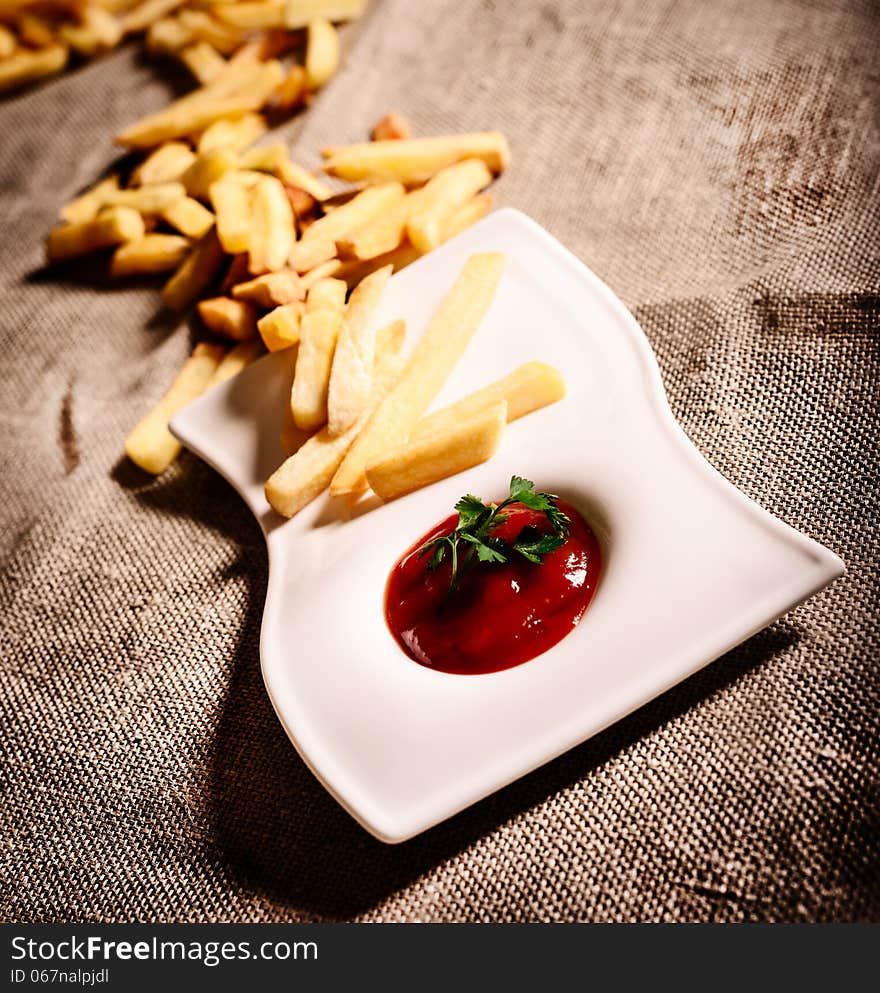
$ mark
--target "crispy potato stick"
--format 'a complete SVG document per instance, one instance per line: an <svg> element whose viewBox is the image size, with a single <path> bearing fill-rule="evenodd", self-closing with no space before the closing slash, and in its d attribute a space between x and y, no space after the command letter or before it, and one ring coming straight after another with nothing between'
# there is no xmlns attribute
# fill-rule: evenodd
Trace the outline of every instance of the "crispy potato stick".
<svg viewBox="0 0 880 993"><path fill-rule="evenodd" d="M343 433L351 427L367 407L371 392L371 383L374 364L376 331L374 317L392 270L389 265L367 277L353 290L342 322L334 354L328 393L328 430L332 437Z"/></svg>
<svg viewBox="0 0 880 993"><path fill-rule="evenodd" d="M275 173L281 159L286 157L286 151L280 143L247 149L240 157L240 168L244 170L252 170Z"/></svg>
<svg viewBox="0 0 880 993"><path fill-rule="evenodd" d="M180 52L180 58L198 81L203 84L207 83L216 78L226 64L224 57L211 45L205 41L198 41L183 48Z"/></svg>
<svg viewBox="0 0 880 993"><path fill-rule="evenodd" d="M350 289L357 285L360 281L372 272L387 265L391 265L395 273L417 259L422 255L405 239L398 248L377 257L362 261L349 261L338 263L335 272L337 277L346 281Z"/></svg>
<svg viewBox="0 0 880 993"><path fill-rule="evenodd" d="M170 225L188 237L193 238L202 238L211 228L215 222L214 215L198 201L184 196L159 213L159 216Z"/></svg>
<svg viewBox="0 0 880 993"><path fill-rule="evenodd" d="M301 283L303 287L307 291L319 281L335 275L341 267L341 262L337 259L332 259L321 264L310 270L301 276Z"/></svg>
<svg viewBox="0 0 880 993"><path fill-rule="evenodd" d="M432 250L444 241L444 228L455 211L492 181L492 176L484 162L477 159L469 159L440 171L420 190L408 216L406 229L410 242L424 254Z"/></svg>
<svg viewBox="0 0 880 993"><path fill-rule="evenodd" d="M507 418L506 402L501 401L476 413L466 420L455 422L442 432L424 436L392 450L367 466L366 477L368 484L383 501L387 502L486 461L498 450Z"/></svg>
<svg viewBox="0 0 880 993"><path fill-rule="evenodd" d="M249 242L249 267L251 272L256 275L269 271L277 271L285 267L296 237L295 222L292 209L281 182L273 176L265 176L253 189L251 207L251 228Z"/></svg>
<svg viewBox="0 0 880 993"><path fill-rule="evenodd" d="M257 324L259 332L267 349L272 352L286 349L298 343L300 336L300 327L303 310L303 305L300 300L295 302L277 307L261 318Z"/></svg>
<svg viewBox="0 0 880 993"><path fill-rule="evenodd" d="M247 32L219 21L203 11L184 9L179 13L178 18L195 39L206 41L223 54L230 54L236 51L246 39Z"/></svg>
<svg viewBox="0 0 880 993"><path fill-rule="evenodd" d="M146 45L149 52L154 55L165 54L174 54L192 41L192 35L176 18L166 17L151 23L146 36Z"/></svg>
<svg viewBox="0 0 880 993"><path fill-rule="evenodd" d="M110 274L114 277L122 277L131 275L161 272L178 268L189 252L192 245L187 238L177 235L157 233L151 233L136 241L131 241L117 248L111 260Z"/></svg>
<svg viewBox="0 0 880 993"><path fill-rule="evenodd" d="M223 250L232 254L247 252L250 244L251 222L251 207L252 195L251 190L240 182L233 182L228 178L212 185L209 191L210 200L215 212L217 232Z"/></svg>
<svg viewBox="0 0 880 993"><path fill-rule="evenodd" d="M487 214L491 208L494 201L492 194L484 193L473 197L453 212L444 225L442 241L448 240L467 228Z"/></svg>
<svg viewBox="0 0 880 993"><path fill-rule="evenodd" d="M199 153L204 154L224 148L232 152L239 152L246 148L264 134L268 128L264 117L256 113L247 113L234 120L218 120L204 131L199 139L197 147Z"/></svg>
<svg viewBox="0 0 880 993"><path fill-rule="evenodd" d="M494 174L500 173L509 164L509 150L505 137L499 132L482 133L417 139L378 141L326 149L323 154L328 158L323 167L325 171L340 178L352 181L365 180L371 182L395 179L410 185L424 182L445 167L468 158L480 158Z"/></svg>
<svg viewBox="0 0 880 993"><path fill-rule="evenodd" d="M186 190L181 183L172 182L124 190L109 190L104 197L104 203L109 206L123 206L132 208L143 214L156 214L166 209L172 204L186 195Z"/></svg>
<svg viewBox="0 0 880 993"><path fill-rule="evenodd" d="M125 451L129 458L148 473L158 475L168 467L180 451L181 445L168 430L168 423L172 417L207 388L223 357L224 350L221 346L202 343L196 346L175 379L171 387L156 407L147 414L130 433L125 444Z"/></svg>
<svg viewBox="0 0 880 993"><path fill-rule="evenodd" d="M392 204L384 214L358 228L348 238L336 240L336 247L341 260L362 260L372 259L396 249L403 240L409 212L409 197L404 197Z"/></svg>
<svg viewBox="0 0 880 993"><path fill-rule="evenodd" d="M189 196L199 199L207 197L212 184L219 181L226 173L234 169L237 164L237 154L228 149L222 148L205 153L199 153L195 159L185 172L181 180Z"/></svg>
<svg viewBox="0 0 880 993"><path fill-rule="evenodd" d="M318 496L329 484L368 415L366 414L345 434L334 437L324 428L304 443L267 481L265 493L270 504L280 515L291 517ZM402 364L400 352L405 334L404 321L397 321L377 334L377 359L371 408L381 402L398 378Z"/></svg>
<svg viewBox="0 0 880 993"><path fill-rule="evenodd" d="M285 191L298 222L309 223L317 218L318 210L318 202L312 195L297 187L284 184Z"/></svg>
<svg viewBox="0 0 880 993"><path fill-rule="evenodd" d="M112 175L103 180L61 208L59 214L62 219L70 223L79 223L92 220L104 204L106 194L119 189L119 183L117 175Z"/></svg>
<svg viewBox="0 0 880 993"><path fill-rule="evenodd" d="M306 291L298 274L291 270L281 270L265 274L233 286L232 295L235 299L248 301L263 309L268 310L278 306L301 300L305 297Z"/></svg>
<svg viewBox="0 0 880 993"><path fill-rule="evenodd" d="M302 167L291 161L285 156L284 160L278 163L278 177L286 184L297 187L309 193L317 200L322 201L328 199L333 193L332 189L321 180L308 172Z"/></svg>
<svg viewBox="0 0 880 993"><path fill-rule="evenodd" d="M305 67L298 65L293 65L275 93L275 103L281 110L289 110L299 105L304 99L307 92L307 80Z"/></svg>
<svg viewBox="0 0 880 993"><path fill-rule="evenodd" d="M264 354L264 348L261 339L256 338L252 340L240 343L231 349L223 358L209 381L208 388L212 387L232 378L244 369L249 364Z"/></svg>
<svg viewBox="0 0 880 993"><path fill-rule="evenodd" d="M179 311L183 309L204 292L214 279L219 271L223 261L223 250L217 237L216 231L213 227L201 240L167 283L162 291L162 300L169 309Z"/></svg>
<svg viewBox="0 0 880 993"><path fill-rule="evenodd" d="M140 239L145 235L144 219L137 211L128 207L113 207L104 209L92 220L65 225L50 232L47 241L47 257L49 262L55 262L101 249Z"/></svg>
<svg viewBox="0 0 880 993"><path fill-rule="evenodd" d="M371 131L370 136L372 141L394 140L407 139L411 138L411 130L408 122L398 113L391 111L376 123Z"/></svg>
<svg viewBox="0 0 880 993"><path fill-rule="evenodd" d="M20 50L0 62L0 92L8 91L40 78L59 72L66 65L68 58L68 49L65 45L55 44L35 51Z"/></svg>
<svg viewBox="0 0 880 993"><path fill-rule="evenodd" d="M315 284L309 292L301 325L301 337L290 401L292 416L297 427L306 431L314 431L327 421L327 397L334 352L345 309L346 285L342 280L326 279Z"/></svg>
<svg viewBox="0 0 880 993"><path fill-rule="evenodd" d="M16 24L21 43L34 48L42 48L53 44L56 39L52 26L47 20L33 13L27 12L18 17Z"/></svg>
<svg viewBox="0 0 880 993"><path fill-rule="evenodd" d="M338 71L340 60L340 46L338 33L332 24L323 17L314 17L308 25L305 67L308 88L318 89L327 83Z"/></svg>
<svg viewBox="0 0 880 993"><path fill-rule="evenodd" d="M138 186L152 185L179 181L196 157L188 145L179 141L169 141L152 152L132 173L132 184Z"/></svg>
<svg viewBox="0 0 880 993"><path fill-rule="evenodd" d="M210 8L212 15L227 24L244 29L272 28L282 26L284 22L284 7L283 0L239 0L239 2L213 4Z"/></svg>
<svg viewBox="0 0 880 993"><path fill-rule="evenodd" d="M200 301L197 306L199 316L204 324L211 332L238 342L250 340L257 335L257 316L254 306L244 301L236 300L221 296Z"/></svg>
<svg viewBox="0 0 880 993"><path fill-rule="evenodd" d="M58 38L81 54L88 57L113 48L120 41L123 32L119 20L109 13L98 7L91 5L80 8L81 24L64 23L58 29Z"/></svg>
<svg viewBox="0 0 880 993"><path fill-rule="evenodd" d="M287 28L292 30L306 27L313 18L322 17L333 22L341 22L358 18L363 10L365 0L286 0L285 5L284 23Z"/></svg>
<svg viewBox="0 0 880 993"><path fill-rule="evenodd" d="M6 59L13 54L17 46L17 41L15 35L7 28L0 23L0 60Z"/></svg>
<svg viewBox="0 0 880 993"><path fill-rule="evenodd" d="M565 396L565 384L563 378L555 368L539 361L532 361L519 367L510 374L442 409L425 417L417 423L410 437L410 441L418 440L429 435L443 433L485 409L502 401L506 402L508 423L533 411L556 402Z"/></svg>
<svg viewBox="0 0 880 993"><path fill-rule="evenodd" d="M123 15L122 27L125 34L134 33L146 30L154 21L164 17L182 5L185 0L145 0Z"/></svg>
<svg viewBox="0 0 880 993"><path fill-rule="evenodd" d="M330 213L310 226L301 240L294 245L290 254L290 266L300 272L305 272L336 255L336 240L347 238L368 222L389 210L395 202L405 199L404 187L398 183L389 183L365 189L346 204L335 209Z"/></svg>
<svg viewBox="0 0 880 993"><path fill-rule="evenodd" d="M492 301L503 269L504 257L501 253L485 253L471 256L433 317L419 342L398 384L373 414L347 455L331 483L331 494L362 492L367 486L365 467L388 451L404 443L457 362Z"/></svg>

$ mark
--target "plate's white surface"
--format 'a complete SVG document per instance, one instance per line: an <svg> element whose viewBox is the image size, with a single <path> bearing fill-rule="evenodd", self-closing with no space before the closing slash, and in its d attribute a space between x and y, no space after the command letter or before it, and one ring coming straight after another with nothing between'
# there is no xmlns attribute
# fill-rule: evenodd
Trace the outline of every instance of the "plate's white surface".
<svg viewBox="0 0 880 993"><path fill-rule="evenodd" d="M603 283L535 223L516 211L503 209L392 278L376 323L405 316L410 348L470 253L502 249L508 260L497 297L434 407L439 407L535 358L555 364L567 379L568 395L562 402L509 425L500 450L490 462L385 506L352 516L324 495L288 523L274 515L263 496L263 482L283 457L278 441L279 414L290 390L290 359L282 353L267 357L190 405L172 422L175 435L229 479L252 508L268 537L270 572L261 641L262 671L273 705L299 753L339 802L375 836L393 843L413 836L588 738L732 648L839 575L844 567L833 553L769 515L722 478L698 453L671 417L651 348L632 316ZM602 540L606 566L595 598L578 628L545 655L506 672L477 676L449 675L418 666L402 653L384 625L383 594L387 573L398 555L450 510L465 491L500 499L513 472L526 476L581 508Z"/></svg>

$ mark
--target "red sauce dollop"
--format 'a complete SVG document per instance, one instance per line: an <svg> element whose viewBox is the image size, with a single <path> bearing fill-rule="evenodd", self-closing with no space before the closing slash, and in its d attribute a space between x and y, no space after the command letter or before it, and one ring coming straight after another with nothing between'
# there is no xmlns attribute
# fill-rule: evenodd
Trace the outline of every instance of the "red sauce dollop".
<svg viewBox="0 0 880 993"><path fill-rule="evenodd" d="M479 563L465 573L457 589L449 594L451 571L449 557L434 571L428 569L430 554L420 557L419 552L428 540L451 533L458 524L458 514L451 515L415 543L394 565L387 584L385 610L388 627L406 654L424 666L449 673L474 674L494 672L519 665L550 649L577 625L595 593L601 569L601 555L597 538L581 515L569 504L559 499L558 505L571 519L571 534L563 546L545 556L540 564L531 563L514 553L506 563ZM507 517L492 534L511 543L527 525L545 533L551 528L544 514L514 502L503 510Z"/></svg>

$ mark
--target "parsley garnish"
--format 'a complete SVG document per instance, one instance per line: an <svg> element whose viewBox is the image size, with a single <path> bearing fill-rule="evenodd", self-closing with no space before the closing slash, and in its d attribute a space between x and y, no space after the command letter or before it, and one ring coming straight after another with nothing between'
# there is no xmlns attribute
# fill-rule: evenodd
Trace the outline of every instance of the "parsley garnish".
<svg viewBox="0 0 880 993"><path fill-rule="evenodd" d="M570 533L571 520L556 506L557 495L535 491L533 482L514 475L510 480L509 497L499 504L486 504L479 498L470 494L464 496L454 505L459 515L458 525L450 534L436 538L424 545L419 554L423 556L432 552L428 567L432 571L442 564L448 554L451 560L450 593L457 588L463 575L477 562L506 562L512 553L516 553L534 564L541 564L543 556L562 546ZM501 511L511 503L521 503L531 509L544 512L553 530L543 535L534 525L525 526L512 544L492 535L492 531L508 518Z"/></svg>

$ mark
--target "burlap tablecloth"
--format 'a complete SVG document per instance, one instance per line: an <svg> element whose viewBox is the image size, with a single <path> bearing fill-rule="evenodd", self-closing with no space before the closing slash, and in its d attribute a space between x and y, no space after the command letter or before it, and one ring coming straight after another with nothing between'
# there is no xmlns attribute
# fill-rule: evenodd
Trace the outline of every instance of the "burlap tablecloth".
<svg viewBox="0 0 880 993"><path fill-rule="evenodd" d="M762 506L837 551L849 566L845 578L697 676L561 759L408 844L387 848L364 833L306 772L272 713L259 675L258 634L266 577L264 541L241 501L212 471L188 455L162 479L150 483L119 458L124 434L165 387L189 346L189 334L159 314L156 291L140 287L106 288L100 264L52 274L42 268L42 240L59 206L111 164L111 132L166 100L169 86L128 50L0 104L0 276L2 282L2 770L3 918L20 921L423 921L848 920L880 918L878 755L877 493L878 241L877 13L868 2L487 2L385 0L360 25L345 68L301 122L288 127L308 165L321 142L357 139L390 106L409 115L418 133L502 128L512 140L513 165L496 188L500 202L526 210L586 261L635 311L656 350L675 414L709 460Z"/></svg>

